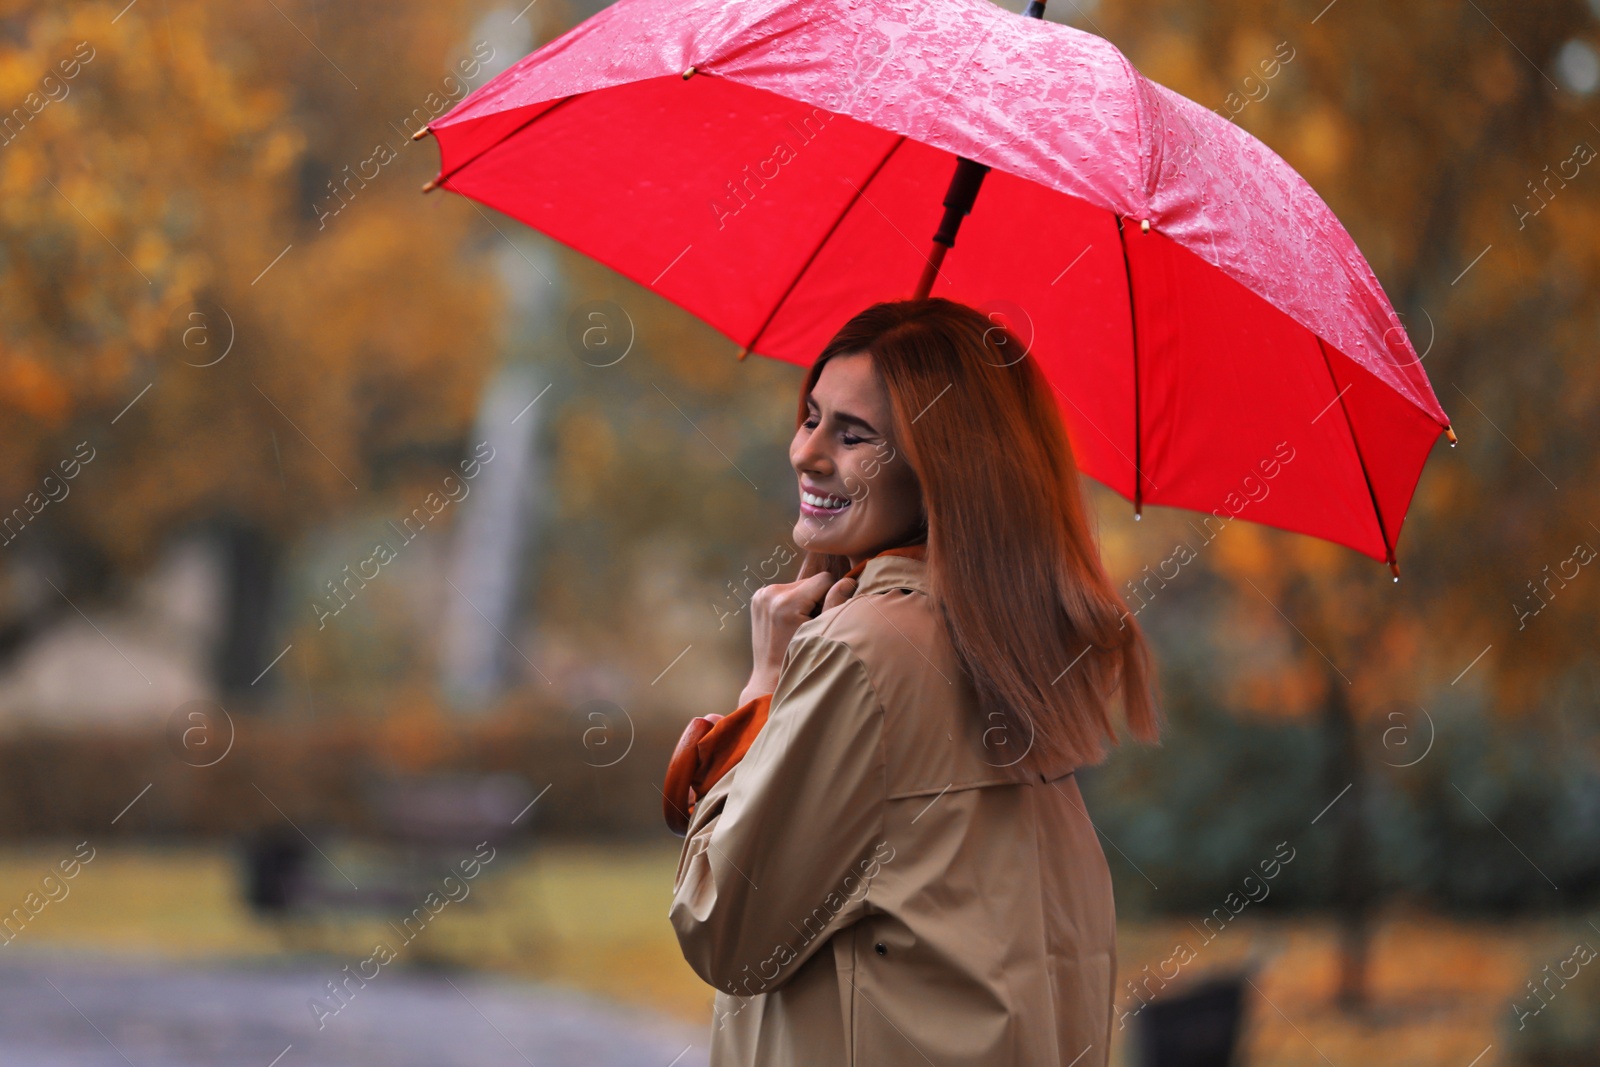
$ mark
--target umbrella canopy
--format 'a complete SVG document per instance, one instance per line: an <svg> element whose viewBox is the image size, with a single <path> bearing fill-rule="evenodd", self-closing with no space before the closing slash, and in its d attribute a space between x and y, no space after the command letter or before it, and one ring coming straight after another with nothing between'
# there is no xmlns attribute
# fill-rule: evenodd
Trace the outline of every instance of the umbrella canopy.
<svg viewBox="0 0 1600 1067"><path fill-rule="evenodd" d="M1103 38L971 0L915 4L886 0L621 0L492 79L431 125L442 159L437 185L497 209L600 261L697 315L750 352L807 366L847 318L873 302L911 296L959 157L992 167L930 291L1004 316L1052 381L1080 468L1135 503L1167 504L1304 532L1390 562L1423 463L1448 421L1390 302L1348 233L1308 184L1267 146L1219 115L1143 77Z"/></svg>

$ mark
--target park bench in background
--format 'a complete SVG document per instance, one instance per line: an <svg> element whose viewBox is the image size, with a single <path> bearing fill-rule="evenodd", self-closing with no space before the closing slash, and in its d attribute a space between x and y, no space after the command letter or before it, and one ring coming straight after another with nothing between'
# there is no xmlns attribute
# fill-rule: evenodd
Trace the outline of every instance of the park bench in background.
<svg viewBox="0 0 1600 1067"><path fill-rule="evenodd" d="M516 857L531 846L536 794L530 783L519 776L453 774L388 778L372 782L364 793L374 839L352 844L312 829L308 834L286 821L268 827L244 843L242 896L257 917L273 925L287 948L298 950L343 950L344 931L365 918L398 924L422 907L421 919L429 918L423 902L457 895L438 914L481 911L484 885L510 869ZM437 955L443 948L439 938L417 938L418 957ZM508 929L501 932L512 938L520 932ZM462 871L476 871L469 880Z"/></svg>

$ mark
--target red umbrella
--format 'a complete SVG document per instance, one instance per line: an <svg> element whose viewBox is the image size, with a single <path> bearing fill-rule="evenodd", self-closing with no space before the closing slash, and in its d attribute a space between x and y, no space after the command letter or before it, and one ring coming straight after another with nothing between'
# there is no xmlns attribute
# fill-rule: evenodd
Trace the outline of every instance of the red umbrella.
<svg viewBox="0 0 1600 1067"><path fill-rule="evenodd" d="M1080 467L1133 502L1183 507L1312 534L1389 562L1421 469L1439 433L1453 434L1401 323L1364 258L1328 207L1280 157L1232 122L1143 77L1103 38L974 0L906 4L897 0L620 0L485 84L431 126L442 160L433 182L514 217L684 306L751 352L807 366L844 320L872 302L930 291L1006 316L1054 385ZM959 252L941 260L967 207Z"/></svg>

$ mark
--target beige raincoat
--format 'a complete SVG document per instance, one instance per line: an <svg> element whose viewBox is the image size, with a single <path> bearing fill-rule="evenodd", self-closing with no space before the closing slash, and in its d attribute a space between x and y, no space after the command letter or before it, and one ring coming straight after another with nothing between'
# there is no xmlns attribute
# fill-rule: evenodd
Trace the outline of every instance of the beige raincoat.
<svg viewBox="0 0 1600 1067"><path fill-rule="evenodd" d="M1115 970L1114 912L1109 871L1073 775L1026 773L1016 762L1028 744L983 721L927 592L924 561L882 554L868 561L851 598L800 626L787 650L767 721L742 761L698 801L682 849L670 915L687 961L717 992L712 1027L712 1067L922 1067L1103 1067L1108 1058Z"/></svg>

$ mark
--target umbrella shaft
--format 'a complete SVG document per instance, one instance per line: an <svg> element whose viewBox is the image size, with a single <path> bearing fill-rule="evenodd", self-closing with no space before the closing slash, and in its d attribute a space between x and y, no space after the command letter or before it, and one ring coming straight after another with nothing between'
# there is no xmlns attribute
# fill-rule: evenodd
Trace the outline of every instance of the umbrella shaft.
<svg viewBox="0 0 1600 1067"><path fill-rule="evenodd" d="M943 201L945 212L941 223L933 238L933 245L913 299L927 297L946 252L955 242L957 232L965 215L970 212L983 179L989 170L988 166L960 156Z"/></svg>
<svg viewBox="0 0 1600 1067"><path fill-rule="evenodd" d="M983 179L990 167L961 156L943 202L946 210L940 226L932 239L934 243L914 294L914 299L921 299L927 296L937 275L946 251L953 246L958 229L964 216L969 213ZM1045 0L1030 0L1024 12L1025 17L1043 19Z"/></svg>
<svg viewBox="0 0 1600 1067"><path fill-rule="evenodd" d="M958 229L964 216L970 212L981 184L990 167L961 156L943 201L945 213L933 240L946 247L953 247Z"/></svg>
<svg viewBox="0 0 1600 1067"><path fill-rule="evenodd" d="M932 248L912 299L923 299L928 296L933 282L939 271L947 246L936 242Z"/></svg>

